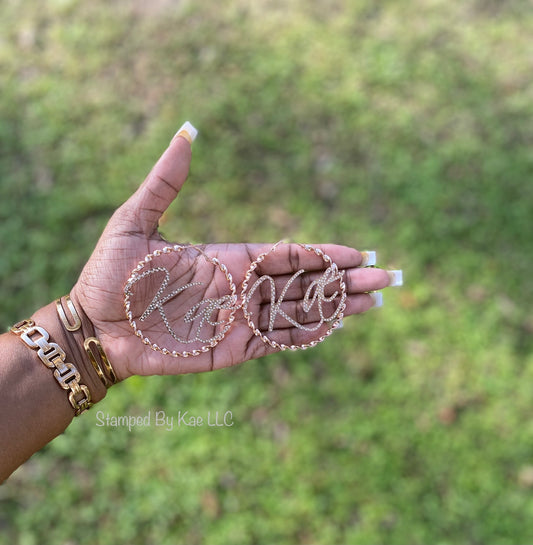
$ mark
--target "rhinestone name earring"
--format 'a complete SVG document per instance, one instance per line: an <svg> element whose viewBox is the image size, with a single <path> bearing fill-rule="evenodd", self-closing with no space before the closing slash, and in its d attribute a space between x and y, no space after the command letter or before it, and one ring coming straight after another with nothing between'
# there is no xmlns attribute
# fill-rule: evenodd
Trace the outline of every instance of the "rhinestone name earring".
<svg viewBox="0 0 533 545"><path fill-rule="evenodd" d="M199 248L195 246L175 244L149 254L133 269L124 287L124 305L127 318L135 334L147 345L154 350L173 357L183 357L196 356L211 350L226 336L235 318L235 313L238 307L237 302L236 287L226 266L217 259L206 254ZM223 275L227 284L227 293L221 294L220 289L221 282L215 280L216 274ZM156 258L159 262L158 266L149 268ZM154 335L158 342L153 342ZM142 330L138 322L142 322Z"/></svg>
<svg viewBox="0 0 533 545"><path fill-rule="evenodd" d="M310 245L298 244L298 246L322 259L321 269L317 270L316 266L311 269L301 268L289 278L264 274L260 275L255 271L260 267L268 269L266 262L270 254L277 250L283 242L279 242L266 252L259 255L251 264L244 278L241 293L242 309L249 326L262 341L279 350L294 349L304 349L315 346L331 334L334 329L342 326L343 313L346 306L346 287L343 279L344 271L340 271L330 257L321 250ZM292 326L300 332L299 338L306 340L289 345L276 339L278 330L286 329ZM268 319L264 319L264 323L260 325L261 306L266 307ZM261 295L267 291L267 303L263 303ZM258 278L249 286L254 275ZM266 282L267 290L260 288ZM307 289L303 291L305 284Z"/></svg>

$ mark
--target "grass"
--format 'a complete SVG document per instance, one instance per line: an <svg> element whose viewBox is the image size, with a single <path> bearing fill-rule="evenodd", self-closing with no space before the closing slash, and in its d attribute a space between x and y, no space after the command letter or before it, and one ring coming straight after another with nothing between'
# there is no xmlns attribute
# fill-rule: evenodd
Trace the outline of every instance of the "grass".
<svg viewBox="0 0 533 545"><path fill-rule="evenodd" d="M5 327L70 289L113 209L135 189L179 125L188 118L199 128L190 179L161 227L171 240L228 241L293 239L308 242L332 241L379 251L380 265L403 268L407 284L400 290L386 290L384 309L347 320L343 331L314 350L275 356L212 374L131 379L113 389L96 409L112 415L152 415L152 426L129 430L98 427L94 409L33 458L0 488L0 543L300 543L495 544L528 542L533 539L531 385L533 377L530 260L533 250L530 234L532 156L531 11L527 2L345 1L155 3L58 0L44 4L29 0L4 5L0 30L0 274L3 296L0 323ZM187 409L192 416L232 410L233 428L161 428L153 422L157 410L173 416Z"/></svg>

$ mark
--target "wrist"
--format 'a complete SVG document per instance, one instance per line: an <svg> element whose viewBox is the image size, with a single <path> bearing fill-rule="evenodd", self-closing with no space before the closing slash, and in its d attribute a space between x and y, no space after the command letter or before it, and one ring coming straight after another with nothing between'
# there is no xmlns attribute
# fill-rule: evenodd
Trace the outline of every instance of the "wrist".
<svg viewBox="0 0 533 545"><path fill-rule="evenodd" d="M86 386L90 394L90 405L97 403L105 397L107 389L113 382L109 377L108 373L99 372L99 367L103 368L101 357L98 351L94 327L79 305L67 304L68 298L63 297L36 311L32 317L36 325L44 328L53 342L60 346L65 353L67 360L73 364L80 376L80 384ZM86 350L87 340L93 339L89 342ZM94 366L91 358L95 359Z"/></svg>
<svg viewBox="0 0 533 545"><path fill-rule="evenodd" d="M82 353L81 357L87 362L91 364L90 368L96 372L103 385L107 389L119 381L114 367L110 361L102 343L101 334L90 319L79 299L75 288L72 289L70 296L65 296L56 301L56 305L59 317L65 329L73 334L78 346Z"/></svg>
<svg viewBox="0 0 533 545"><path fill-rule="evenodd" d="M4 337L0 375L2 385L0 435L10 438L0 450L0 482L35 452L65 430L74 417L79 415L106 396L106 388L91 363L84 346L84 339L94 333L91 322L85 318L71 321L75 328L65 327L65 322L58 312L58 306L53 302L34 313L30 320L24 320L14 325Z"/></svg>

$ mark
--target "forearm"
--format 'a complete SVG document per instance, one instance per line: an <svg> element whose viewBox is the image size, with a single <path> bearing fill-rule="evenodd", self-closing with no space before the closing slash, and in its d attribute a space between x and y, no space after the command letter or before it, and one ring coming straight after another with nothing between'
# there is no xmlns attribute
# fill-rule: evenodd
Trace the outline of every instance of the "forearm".
<svg viewBox="0 0 533 545"><path fill-rule="evenodd" d="M58 435L62 433L71 422L76 412L69 398L70 389L63 388L54 374L55 368L47 366L39 357L36 349L30 348L19 335L10 332L0 336L0 433L0 483L33 454ZM85 318L78 332L68 332L58 316L55 303L51 303L36 312L31 318L36 325L46 331L49 337L49 343L56 343L65 353L64 361L73 365L80 375L79 384L87 387L92 405L105 396L106 389L90 362L83 346L83 339L92 335L90 322ZM40 338L38 332L32 338Z"/></svg>

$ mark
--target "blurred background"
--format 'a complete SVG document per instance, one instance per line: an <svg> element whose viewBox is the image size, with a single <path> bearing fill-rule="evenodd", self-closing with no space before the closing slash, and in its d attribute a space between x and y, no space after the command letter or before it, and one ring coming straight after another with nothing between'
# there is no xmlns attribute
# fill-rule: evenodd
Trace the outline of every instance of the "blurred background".
<svg viewBox="0 0 533 545"><path fill-rule="evenodd" d="M113 210L134 191L185 119L199 128L189 180L161 226L166 238L175 241L268 241L335 242L377 251L380 266L404 269L405 287L385 290L385 308L345 320L345 328L314 350L277 355L212 374L131 379L115 387L105 399L15 473L0 489L0 544L156 543L161 544L499 544L533 542L533 285L531 281L533 180L533 7L530 1L360 0L143 0L3 0L0 4L0 327L5 328L70 290ZM176 419L179 411L203 416L232 411L233 427L157 428L152 423L157 409ZM153 416L150 428L97 427L97 410L110 415Z"/></svg>

